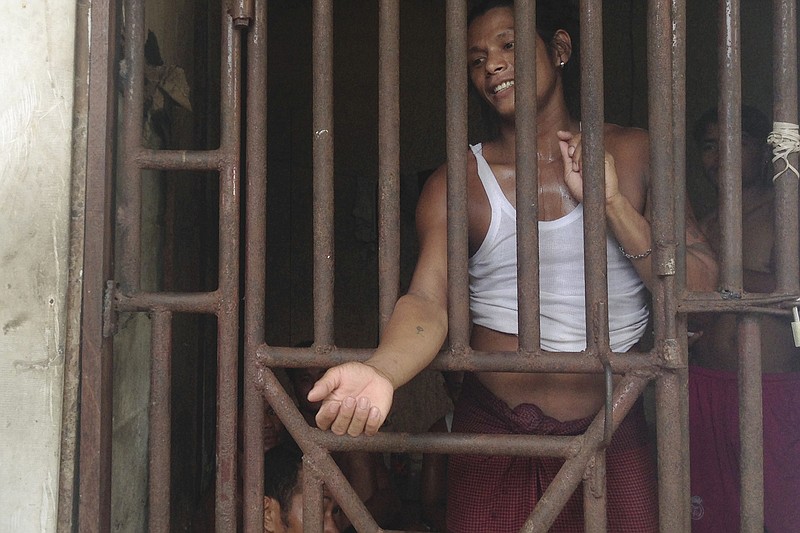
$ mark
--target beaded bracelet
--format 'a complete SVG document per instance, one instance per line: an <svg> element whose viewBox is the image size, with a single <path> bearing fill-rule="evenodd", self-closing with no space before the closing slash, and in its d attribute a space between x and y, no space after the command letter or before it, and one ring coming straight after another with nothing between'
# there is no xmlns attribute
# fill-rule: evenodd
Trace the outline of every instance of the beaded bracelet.
<svg viewBox="0 0 800 533"><path fill-rule="evenodd" d="M617 246L624 257L630 260L636 260L643 259L647 257L651 254L652 250L653 249L649 248L645 251L639 254L630 254L625 251L621 244Z"/></svg>

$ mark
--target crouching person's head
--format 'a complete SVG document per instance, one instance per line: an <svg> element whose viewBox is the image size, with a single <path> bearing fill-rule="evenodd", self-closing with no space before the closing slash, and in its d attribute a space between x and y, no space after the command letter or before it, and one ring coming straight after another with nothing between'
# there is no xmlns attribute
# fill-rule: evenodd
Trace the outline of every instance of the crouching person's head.
<svg viewBox="0 0 800 533"><path fill-rule="evenodd" d="M283 443L265 452L264 467L264 533L303 533L303 489L302 478L303 474L302 453L294 443ZM326 489L324 493L323 512L324 533L340 533L336 523L336 519L341 512L338 505Z"/></svg>

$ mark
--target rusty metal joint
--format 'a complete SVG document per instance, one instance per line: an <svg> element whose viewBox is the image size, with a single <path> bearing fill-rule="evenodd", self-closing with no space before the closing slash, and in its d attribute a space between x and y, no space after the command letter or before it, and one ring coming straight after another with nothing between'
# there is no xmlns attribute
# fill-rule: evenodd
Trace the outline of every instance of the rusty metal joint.
<svg viewBox="0 0 800 533"><path fill-rule="evenodd" d="M605 493L605 479L598 471L598 455L605 452L597 451L590 459L587 463L583 478L589 488L592 497L598 499L604 497Z"/></svg>
<svg viewBox="0 0 800 533"><path fill-rule="evenodd" d="M682 368L684 365L681 360L681 354L680 345L676 338L667 338L662 341L660 350L659 351L663 364L663 368L672 369Z"/></svg>
<svg viewBox="0 0 800 533"><path fill-rule="evenodd" d="M676 254L677 244L674 242L657 241L655 247L653 255L654 259L653 267L657 276L674 276L676 273Z"/></svg>
<svg viewBox="0 0 800 533"><path fill-rule="evenodd" d="M459 343L453 343L448 350L451 357L456 358L466 357L471 355L472 351L471 347L467 344Z"/></svg>
<svg viewBox="0 0 800 533"><path fill-rule="evenodd" d="M117 321L117 313L114 307L114 303L117 296L116 292L117 286L114 280L107 280L105 290L104 289L102 320L102 334L104 338L110 338L116 333Z"/></svg>
<svg viewBox="0 0 800 533"><path fill-rule="evenodd" d="M742 299L742 292L734 291L726 289L720 289L720 294L723 300L738 300Z"/></svg>

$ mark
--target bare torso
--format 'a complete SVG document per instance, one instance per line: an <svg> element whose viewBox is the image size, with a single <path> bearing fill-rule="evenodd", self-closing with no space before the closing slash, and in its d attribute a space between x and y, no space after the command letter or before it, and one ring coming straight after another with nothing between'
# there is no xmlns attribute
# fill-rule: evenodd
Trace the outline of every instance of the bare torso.
<svg viewBox="0 0 800 533"><path fill-rule="evenodd" d="M742 248L747 254L743 257L744 271L744 289L749 292L771 292L774 288L774 277L768 272L772 267L773 225L773 196L766 190L754 188L743 192L743 233ZM692 364L719 370L736 371L738 367L737 328L737 315L728 313L717 316L712 323L704 327L701 335L692 348ZM778 317L762 314L761 327L761 345L762 369L763 373L800 372L800 349L794 346L789 317ZM703 228L713 246L720 241L718 220L713 216L703 222Z"/></svg>
<svg viewBox="0 0 800 533"><path fill-rule="evenodd" d="M605 389L603 376L598 374L520 373L485 372L477 374L478 379L495 395L513 408L524 403L534 403L547 415L562 421L580 419L597 413L604 403ZM606 148L615 158L621 191L640 212L644 211L645 198L644 175L647 164L646 155L642 156L641 150L646 149L646 134L640 130L627 129L608 125L604 133ZM561 160L552 161L539 157L539 220L555 220L568 214L578 203L569 195L563 181L563 164ZM470 240L471 253L478 249L488 229L491 213L486 196L480 183L474 158L470 158L468 169ZM483 153L497 178L502 190L511 203L515 205L515 187L514 160L504 159L504 154L490 143L484 145ZM517 335L503 333L475 324L472 329L471 348L480 351L515 351L519 348Z"/></svg>

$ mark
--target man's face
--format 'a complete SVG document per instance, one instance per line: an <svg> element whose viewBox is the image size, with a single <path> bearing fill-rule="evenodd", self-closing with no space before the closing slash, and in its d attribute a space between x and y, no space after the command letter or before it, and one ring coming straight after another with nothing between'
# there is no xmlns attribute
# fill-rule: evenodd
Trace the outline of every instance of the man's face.
<svg viewBox="0 0 800 533"><path fill-rule="evenodd" d="M468 30L468 72L472 83L478 94L502 117L510 120L514 118L515 94L515 41L513 8L507 7L496 7L477 17L470 24ZM561 59L554 53L550 51L544 41L537 34L536 41L536 61L537 105L541 107L550 101L558 86L558 66L560 60L568 61L569 56L565 54ZM558 38L568 38L565 33L558 31Z"/></svg>
<svg viewBox="0 0 800 533"><path fill-rule="evenodd" d="M741 145L742 181L742 186L754 185L760 182L763 178L766 148L764 140L758 140L743 131ZM720 163L719 146L719 128L717 123L711 123L707 126L701 141L701 160L704 173L715 185L719 187L719 167Z"/></svg>
<svg viewBox="0 0 800 533"><path fill-rule="evenodd" d="M266 497L264 499L264 508L265 512L264 523L264 533L303 533L303 504L302 481L303 472L302 467L298 474L298 481L297 486L291 498L288 511L284 522L280 507L276 500ZM337 519L343 518L340 507L325 486L323 494L323 533L340 533L337 523Z"/></svg>
<svg viewBox="0 0 800 533"><path fill-rule="evenodd" d="M266 451L278 445L281 441L283 437L284 426L272 407L268 404L266 404L266 409L263 421L263 426L264 430L263 434L264 444L264 450Z"/></svg>
<svg viewBox="0 0 800 533"><path fill-rule="evenodd" d="M336 519L342 511L326 489L324 494L323 503L323 533L340 533L336 523ZM301 492L292 497L291 504L288 515L288 527L285 533L303 533L303 496Z"/></svg>

